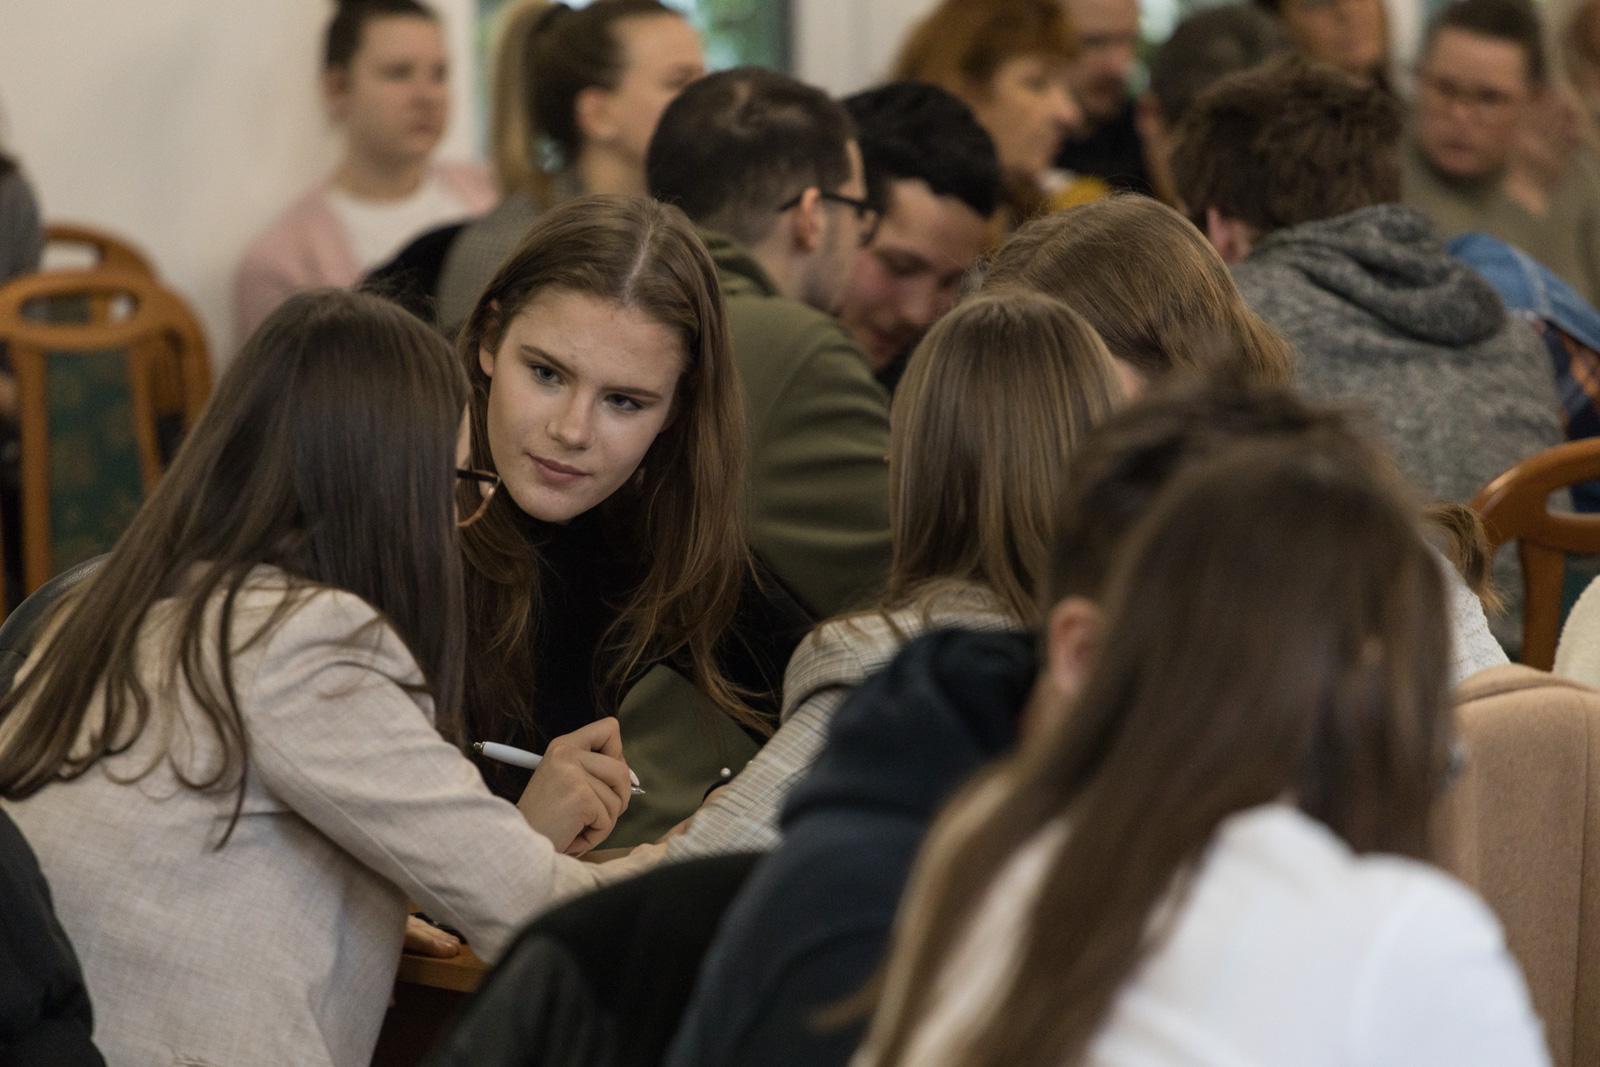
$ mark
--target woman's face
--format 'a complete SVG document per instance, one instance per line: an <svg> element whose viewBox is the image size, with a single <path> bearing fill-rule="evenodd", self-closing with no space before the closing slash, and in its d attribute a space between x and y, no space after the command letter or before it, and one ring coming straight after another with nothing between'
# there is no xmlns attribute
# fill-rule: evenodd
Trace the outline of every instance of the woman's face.
<svg viewBox="0 0 1600 1067"><path fill-rule="evenodd" d="M413 164L430 156L444 132L450 104L447 55L440 27L432 20L410 16L389 16L367 19L362 28L359 46L346 69L330 71L325 75L325 91L333 118L342 123L352 144L366 155L398 165Z"/></svg>
<svg viewBox="0 0 1600 1067"><path fill-rule="evenodd" d="M1328 63L1360 78L1371 78L1383 67L1387 52L1386 20L1381 0L1285 0L1280 10L1288 31L1298 50L1313 60Z"/></svg>
<svg viewBox="0 0 1600 1067"><path fill-rule="evenodd" d="M1083 114L1068 90L1064 65L1044 56L1017 56L1002 63L988 83L966 95L974 113L993 138L1003 170L1037 179L1050 169L1067 133L1083 124Z"/></svg>
<svg viewBox="0 0 1600 1067"><path fill-rule="evenodd" d="M623 157L643 168L648 146L664 110L687 85L706 74L701 39L686 19L673 15L652 15L622 19L612 27L623 57L622 75L616 89L598 91L605 94L604 117L596 133Z"/></svg>
<svg viewBox="0 0 1600 1067"><path fill-rule="evenodd" d="M565 523L600 504L631 478L673 413L674 396L688 357L677 335L642 311L602 298L563 289L546 289L527 302L510 322L496 351L480 349L480 366L491 379L487 416L488 444L504 488L527 515L546 522Z"/></svg>

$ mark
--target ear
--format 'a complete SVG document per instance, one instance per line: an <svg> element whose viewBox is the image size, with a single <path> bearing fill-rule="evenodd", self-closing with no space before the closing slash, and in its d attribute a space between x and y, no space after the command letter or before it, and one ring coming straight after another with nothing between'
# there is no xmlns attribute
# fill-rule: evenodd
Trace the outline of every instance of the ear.
<svg viewBox="0 0 1600 1067"><path fill-rule="evenodd" d="M822 246L826 224L824 205L818 187L809 187L802 193L799 202L790 213L789 230L792 245L799 254L810 254Z"/></svg>
<svg viewBox="0 0 1600 1067"><path fill-rule="evenodd" d="M341 117L349 85L348 71L342 68L331 67L323 70L320 81L320 86L324 104L335 119Z"/></svg>
<svg viewBox="0 0 1600 1067"><path fill-rule="evenodd" d="M1207 207L1205 216L1206 235L1224 261L1230 265L1240 263L1250 255L1256 236L1254 228L1243 222L1223 215L1214 207Z"/></svg>
<svg viewBox="0 0 1600 1067"><path fill-rule="evenodd" d="M1058 603L1046 617L1044 645L1045 660L1028 707L1024 728L1031 735L1052 729L1075 703L1098 659L1104 618L1097 604L1081 596L1071 596Z"/></svg>
<svg viewBox="0 0 1600 1067"><path fill-rule="evenodd" d="M574 99L574 118L579 131L585 140L604 143L614 140L618 134L618 127L612 106L614 97L610 91L598 86L590 86L580 91Z"/></svg>

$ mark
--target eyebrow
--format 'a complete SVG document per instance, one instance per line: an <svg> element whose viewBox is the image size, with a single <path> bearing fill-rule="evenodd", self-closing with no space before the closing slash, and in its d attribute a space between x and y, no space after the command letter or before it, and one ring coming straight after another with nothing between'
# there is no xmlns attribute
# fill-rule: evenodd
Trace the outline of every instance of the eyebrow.
<svg viewBox="0 0 1600 1067"><path fill-rule="evenodd" d="M569 364L547 351L532 345L523 343L519 347L522 354L550 364L553 368L569 376L577 376ZM606 385L601 391L618 393L640 400L659 401L663 399L662 395L652 390L630 386L620 386Z"/></svg>

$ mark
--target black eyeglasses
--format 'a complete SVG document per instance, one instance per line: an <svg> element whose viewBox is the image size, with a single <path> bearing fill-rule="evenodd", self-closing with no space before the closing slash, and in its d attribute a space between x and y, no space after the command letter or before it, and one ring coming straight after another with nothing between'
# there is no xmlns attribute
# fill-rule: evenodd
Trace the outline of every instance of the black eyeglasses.
<svg viewBox="0 0 1600 1067"><path fill-rule="evenodd" d="M863 247L870 244L878 231L883 215L870 201L837 193L819 190L819 196L822 200L847 206L852 209L861 227L860 243ZM786 212L799 205L804 196L804 190L777 208L778 213Z"/></svg>
<svg viewBox="0 0 1600 1067"><path fill-rule="evenodd" d="M492 472L474 469L456 468L455 473L457 480L456 504L457 514L457 528L464 529L471 526L483 517L501 483L500 476Z"/></svg>

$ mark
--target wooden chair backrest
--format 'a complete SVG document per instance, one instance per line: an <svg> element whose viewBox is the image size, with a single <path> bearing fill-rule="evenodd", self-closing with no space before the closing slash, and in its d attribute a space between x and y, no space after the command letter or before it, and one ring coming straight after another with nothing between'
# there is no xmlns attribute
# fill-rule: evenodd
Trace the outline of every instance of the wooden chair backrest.
<svg viewBox="0 0 1600 1067"><path fill-rule="evenodd" d="M87 248L94 258L89 269L121 270L154 278L157 273L148 257L128 241L109 232L88 225L66 222L52 222L45 226L46 245L67 245Z"/></svg>
<svg viewBox="0 0 1600 1067"><path fill-rule="evenodd" d="M54 574L50 482L49 365L52 360L119 353L125 358L142 493L149 493L164 469L157 423L165 415L177 416L185 432L195 423L210 391L210 366L202 331L183 300L152 279L116 271L53 271L18 278L0 287L0 342L7 350L17 380L22 482L24 593L32 592ZM51 323L30 317L30 306L68 298L110 301L128 309L126 317L110 323Z"/></svg>
<svg viewBox="0 0 1600 1067"><path fill-rule="evenodd" d="M1581 514L1550 510L1549 496L1573 484L1600 478L1600 438L1562 444L1530 457L1491 481L1471 503L1483 519L1493 547L1516 540L1526 593L1524 609L1522 663L1541 670L1549 670L1553 663L1559 630L1567 554L1600 554L1600 514Z"/></svg>

